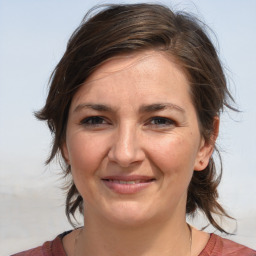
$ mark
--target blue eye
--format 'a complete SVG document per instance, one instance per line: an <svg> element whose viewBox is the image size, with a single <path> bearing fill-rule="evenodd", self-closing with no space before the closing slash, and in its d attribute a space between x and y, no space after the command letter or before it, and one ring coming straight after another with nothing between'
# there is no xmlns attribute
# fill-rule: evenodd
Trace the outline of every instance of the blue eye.
<svg viewBox="0 0 256 256"><path fill-rule="evenodd" d="M99 116L90 116L92 117L88 117L84 119L80 122L80 124L88 126L97 126L108 123L104 120L105 119Z"/></svg>

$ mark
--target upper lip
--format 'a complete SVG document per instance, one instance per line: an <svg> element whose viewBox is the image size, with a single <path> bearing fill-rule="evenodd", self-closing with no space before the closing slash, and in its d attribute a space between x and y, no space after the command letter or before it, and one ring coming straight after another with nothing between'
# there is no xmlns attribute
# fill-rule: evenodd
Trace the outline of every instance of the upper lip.
<svg viewBox="0 0 256 256"><path fill-rule="evenodd" d="M112 180L129 181L148 181L155 180L155 178L151 176L139 175L113 175L111 176L106 176L102 177L102 180Z"/></svg>

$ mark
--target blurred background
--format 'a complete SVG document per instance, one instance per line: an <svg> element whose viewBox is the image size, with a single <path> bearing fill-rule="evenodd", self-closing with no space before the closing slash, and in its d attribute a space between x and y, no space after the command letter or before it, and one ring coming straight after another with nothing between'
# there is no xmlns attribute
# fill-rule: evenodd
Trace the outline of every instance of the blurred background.
<svg viewBox="0 0 256 256"><path fill-rule="evenodd" d="M79 24L86 12L96 4L111 3L111 1L74 0L46 0L42 1L26 0L0 0L0 159L0 255L7 255L39 245L44 241L53 239L58 234L71 228L64 215L64 192L61 188L63 181L60 174L60 169L56 163L46 167L44 162L48 155L51 143L51 136L46 125L36 120L32 113L43 106L47 94L48 82L51 73L63 54L69 37ZM256 102L256 78L255 74L256 62L256 1L252 0L241 1L237 0L204 0L164 1L157 1L169 6L176 10L181 10L193 13L206 23L215 33L212 38L219 52L220 57L225 67L230 87L239 108L242 112L238 114L227 112L221 117L221 131L218 142L223 159L224 170L222 182L220 186L220 201L227 210L237 221L228 221L223 224L231 232L237 234L228 238L256 249ZM128 1L112 1L114 3L128 3L147 2L127 0ZM198 228L205 223L197 219L192 221Z"/></svg>

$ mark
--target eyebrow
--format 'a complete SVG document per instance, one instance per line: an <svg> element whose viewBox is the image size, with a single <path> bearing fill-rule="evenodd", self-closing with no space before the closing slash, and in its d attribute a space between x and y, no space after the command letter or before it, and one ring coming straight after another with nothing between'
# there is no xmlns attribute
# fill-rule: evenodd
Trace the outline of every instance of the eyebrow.
<svg viewBox="0 0 256 256"><path fill-rule="evenodd" d="M167 109L175 110L180 112L185 113L185 110L181 107L175 104L169 103L156 103L154 104L147 105L143 105L139 108L139 112L142 113L146 112L151 113L149 112L154 112L162 110ZM84 103L86 104L79 104L74 110L74 112L78 112L82 110L83 109L87 109L85 108L92 109L97 111L110 112L114 112L114 109L109 106L101 104L97 104L89 103L90 104Z"/></svg>
<svg viewBox="0 0 256 256"><path fill-rule="evenodd" d="M97 111L112 112L113 112L113 109L110 107L106 105L100 104L92 104L88 103L90 104L79 104L74 110L74 112L78 112L82 110L82 109L86 109L87 108L92 109Z"/></svg>
<svg viewBox="0 0 256 256"><path fill-rule="evenodd" d="M172 109L180 112L185 113L185 110L181 107L175 104L169 103L155 103L157 104L145 105L141 106L139 110L139 112L153 112L162 110L167 109Z"/></svg>

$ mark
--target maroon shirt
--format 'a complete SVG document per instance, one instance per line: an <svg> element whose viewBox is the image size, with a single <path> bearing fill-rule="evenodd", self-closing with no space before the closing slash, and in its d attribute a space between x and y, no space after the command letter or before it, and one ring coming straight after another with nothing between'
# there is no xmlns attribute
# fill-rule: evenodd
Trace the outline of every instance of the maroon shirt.
<svg viewBox="0 0 256 256"><path fill-rule="evenodd" d="M219 236L211 233L209 241L203 250L198 256L256 256L256 251L249 248L227 239L222 238ZM66 232L56 237L53 241L49 241L45 242L42 246L12 255L13 256L66 256L62 242L62 238L69 232Z"/></svg>

